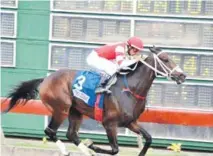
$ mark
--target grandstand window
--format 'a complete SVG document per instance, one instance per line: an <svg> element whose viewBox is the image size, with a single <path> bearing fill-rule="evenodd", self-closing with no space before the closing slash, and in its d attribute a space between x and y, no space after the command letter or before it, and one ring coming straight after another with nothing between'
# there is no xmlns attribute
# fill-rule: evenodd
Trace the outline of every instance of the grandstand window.
<svg viewBox="0 0 213 156"><path fill-rule="evenodd" d="M135 34L143 39L145 43L150 44L150 45L155 44L170 47L179 47L204 48L202 49L208 48L213 49L213 22L206 21L206 22L195 21L191 21L173 20L165 20L153 19L149 20L143 19L145 20L136 20L135 22L135 26L134 30Z"/></svg>
<svg viewBox="0 0 213 156"><path fill-rule="evenodd" d="M171 84L173 83L167 82L160 82L156 80L150 89L147 102L149 106L173 107L178 108L183 108L188 109L186 108L201 109L213 109L213 96L212 98L213 90L213 86L206 84L203 85L194 83L185 83L181 85Z"/></svg>
<svg viewBox="0 0 213 156"><path fill-rule="evenodd" d="M131 36L130 32L142 38L145 43L151 45L160 45L170 47L177 47L207 49L213 49L213 21L195 21L175 20L171 20L151 19L145 18L141 19L129 17L130 18L104 16L106 17L94 16L85 16L70 14L51 14L51 25L50 40L59 41L85 42L90 43L109 43L113 42L124 41Z"/></svg>
<svg viewBox="0 0 213 156"><path fill-rule="evenodd" d="M184 16L193 17L211 17L213 14L213 3L212 1L194 0L183 0L185 1L175 0L170 1L160 0L156 1L150 0L139 0L135 1L129 0L103 0L99 1L87 0L51 0L51 10L54 11L77 12L90 12L94 13L115 14L123 14L136 15L140 15L145 16L143 15L165 16L169 16L186 17Z"/></svg>
<svg viewBox="0 0 213 156"><path fill-rule="evenodd" d="M186 73L188 78L207 79L211 79L212 81L213 75L213 53L206 53L202 52L199 54L194 54L189 52L187 53L181 53L175 54L171 53L170 55L171 57L177 65L178 64Z"/></svg>
<svg viewBox="0 0 213 156"><path fill-rule="evenodd" d="M0 4L1 2L1 7L4 8L17 8L18 6L18 0L1 0Z"/></svg>
<svg viewBox="0 0 213 156"><path fill-rule="evenodd" d="M5 37L14 38L16 37L17 26L16 28L17 22L17 13L14 11L1 11L1 37Z"/></svg>
<svg viewBox="0 0 213 156"><path fill-rule="evenodd" d="M129 19L119 17L119 18L107 16L106 17L90 16L67 15L63 14L52 14L51 17L51 27L50 40L65 41L71 41L75 42L78 41L86 42L84 41L95 43L93 42L98 42L98 43L125 41L130 35L131 29L130 31L131 25L131 23Z"/></svg>
<svg viewBox="0 0 213 156"><path fill-rule="evenodd" d="M76 0L52 0L51 3L51 10L56 11L61 11L61 10L69 12L72 11L91 12L116 13L132 13L133 11L133 1L131 0L127 0L123 1L119 0L107 0L97 1L91 0L93 1L87 0L80 0L82 1Z"/></svg>
<svg viewBox="0 0 213 156"><path fill-rule="evenodd" d="M16 41L8 40L1 40L1 66L4 67L15 67L16 59L15 60L16 54Z"/></svg>
<svg viewBox="0 0 213 156"><path fill-rule="evenodd" d="M88 69L87 62L86 64L86 59L87 55L91 52L94 47L82 47L74 45L74 46L69 45L55 44L50 44L49 49L49 69L51 70L55 70L66 67L75 70L79 70Z"/></svg>
<svg viewBox="0 0 213 156"><path fill-rule="evenodd" d="M213 3L205 3L205 1L199 0L193 1L195 0L187 0L183 1L177 0L168 1L162 0L154 1L148 0L146 1L142 0L138 0L137 3L137 14L153 14L158 15L156 14L165 15L188 15L192 16L207 15L211 14L213 12L209 12L210 9L208 9L213 7L211 6Z"/></svg>

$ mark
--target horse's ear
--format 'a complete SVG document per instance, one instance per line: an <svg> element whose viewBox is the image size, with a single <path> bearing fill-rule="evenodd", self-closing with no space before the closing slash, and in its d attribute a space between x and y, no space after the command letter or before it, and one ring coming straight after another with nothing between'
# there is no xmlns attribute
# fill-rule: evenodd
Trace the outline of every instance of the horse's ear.
<svg viewBox="0 0 213 156"><path fill-rule="evenodd" d="M159 52L163 50L159 47L155 47L155 45L152 46L154 47L149 47L149 50L153 53L157 54Z"/></svg>
<svg viewBox="0 0 213 156"><path fill-rule="evenodd" d="M155 49L158 53L159 52L163 50L159 47L155 47Z"/></svg>
<svg viewBox="0 0 213 156"><path fill-rule="evenodd" d="M153 44L153 47L149 47L149 49L152 53L156 53L156 48Z"/></svg>

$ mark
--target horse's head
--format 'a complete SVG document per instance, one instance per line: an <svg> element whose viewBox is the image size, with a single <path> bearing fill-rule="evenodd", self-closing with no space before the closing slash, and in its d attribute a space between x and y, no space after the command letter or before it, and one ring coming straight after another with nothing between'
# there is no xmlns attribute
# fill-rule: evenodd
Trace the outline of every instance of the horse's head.
<svg viewBox="0 0 213 156"><path fill-rule="evenodd" d="M153 53L154 63L155 72L156 76L158 75L167 76L165 77L170 78L175 81L176 81L177 84L180 84L184 82L186 77L186 76L180 67L169 57L168 53L165 52L161 50L161 48L153 46L154 47L149 48L152 53Z"/></svg>

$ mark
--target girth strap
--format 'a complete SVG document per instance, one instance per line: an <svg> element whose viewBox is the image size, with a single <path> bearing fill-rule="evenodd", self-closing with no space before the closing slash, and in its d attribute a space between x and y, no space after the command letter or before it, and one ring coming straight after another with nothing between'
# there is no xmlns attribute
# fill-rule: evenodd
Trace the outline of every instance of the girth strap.
<svg viewBox="0 0 213 156"><path fill-rule="evenodd" d="M146 97L141 96L131 91L129 88L126 76L125 74L123 77L124 84L125 86L122 90L122 92L130 92L136 99L145 100Z"/></svg>

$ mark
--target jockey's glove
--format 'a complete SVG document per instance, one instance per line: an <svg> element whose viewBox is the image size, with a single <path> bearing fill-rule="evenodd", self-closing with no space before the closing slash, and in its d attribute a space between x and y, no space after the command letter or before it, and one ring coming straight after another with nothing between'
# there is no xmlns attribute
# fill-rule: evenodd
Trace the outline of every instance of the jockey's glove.
<svg viewBox="0 0 213 156"><path fill-rule="evenodd" d="M139 55L134 55L133 58L136 62L140 61L142 57L140 53Z"/></svg>

